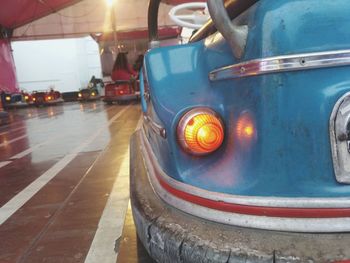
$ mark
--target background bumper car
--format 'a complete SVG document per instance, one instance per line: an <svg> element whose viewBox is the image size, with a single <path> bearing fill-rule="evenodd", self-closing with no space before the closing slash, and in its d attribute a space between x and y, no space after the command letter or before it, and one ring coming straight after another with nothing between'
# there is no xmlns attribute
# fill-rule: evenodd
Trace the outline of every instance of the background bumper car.
<svg viewBox="0 0 350 263"><path fill-rule="evenodd" d="M100 99L100 95L104 86L103 80L95 78L95 76L92 76L92 77L86 89L81 89L78 94L78 100L81 101L92 101Z"/></svg>
<svg viewBox="0 0 350 263"><path fill-rule="evenodd" d="M137 81L115 81L117 82L110 83L105 86L105 96L103 100L108 104L113 104L111 103L116 102L119 104L123 103L127 103L131 101L136 100L140 98L140 94Z"/></svg>
<svg viewBox="0 0 350 263"><path fill-rule="evenodd" d="M78 96L78 101L92 101L100 99L100 96L97 89L90 88L86 88L79 91Z"/></svg>
<svg viewBox="0 0 350 263"><path fill-rule="evenodd" d="M63 102L60 92L51 90L51 91L48 92L44 91L36 91L32 93L32 101L33 105L37 106L46 106L55 105L59 104Z"/></svg>
<svg viewBox="0 0 350 263"><path fill-rule="evenodd" d="M10 94L4 93L0 96L2 96L2 100L3 106L5 109L16 108L23 108L29 106L30 96L26 93Z"/></svg>

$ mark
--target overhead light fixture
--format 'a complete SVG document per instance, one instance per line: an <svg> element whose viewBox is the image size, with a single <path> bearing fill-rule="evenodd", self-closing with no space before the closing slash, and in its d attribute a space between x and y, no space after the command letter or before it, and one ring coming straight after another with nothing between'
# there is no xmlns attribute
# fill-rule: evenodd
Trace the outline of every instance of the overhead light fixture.
<svg viewBox="0 0 350 263"><path fill-rule="evenodd" d="M112 7L114 3L114 0L106 0L106 2L108 7Z"/></svg>

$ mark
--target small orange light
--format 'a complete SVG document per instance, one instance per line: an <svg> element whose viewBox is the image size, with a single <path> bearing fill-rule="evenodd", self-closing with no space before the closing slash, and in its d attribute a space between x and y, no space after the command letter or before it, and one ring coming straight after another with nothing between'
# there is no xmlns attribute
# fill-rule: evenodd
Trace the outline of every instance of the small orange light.
<svg viewBox="0 0 350 263"><path fill-rule="evenodd" d="M123 90L120 90L119 93L121 95L124 93Z"/></svg>
<svg viewBox="0 0 350 263"><path fill-rule="evenodd" d="M11 99L11 97L9 96L7 96L5 97L6 101L10 101Z"/></svg>
<svg viewBox="0 0 350 263"><path fill-rule="evenodd" d="M30 97L26 95L24 98L26 99L24 100L28 100L29 98Z"/></svg>
<svg viewBox="0 0 350 263"><path fill-rule="evenodd" d="M244 129L244 133L247 137L251 137L252 136L254 132L254 128L251 126L246 126Z"/></svg>
<svg viewBox="0 0 350 263"><path fill-rule="evenodd" d="M95 92L92 92L91 95L94 96L96 95Z"/></svg>
<svg viewBox="0 0 350 263"><path fill-rule="evenodd" d="M82 96L82 94L80 93L78 93L78 97L81 98Z"/></svg>
<svg viewBox="0 0 350 263"><path fill-rule="evenodd" d="M252 143L257 140L257 131L256 129L254 120L252 116L249 112L243 112L239 117L236 123L235 131L237 140L236 142L239 144L242 150L247 150L251 149Z"/></svg>
<svg viewBox="0 0 350 263"><path fill-rule="evenodd" d="M224 130L222 122L213 111L205 108L200 108L192 110L184 115L179 124L178 129L178 134L179 140L182 145L184 149L194 154L201 155L207 154L213 152L218 149L221 145L224 139Z"/></svg>
<svg viewBox="0 0 350 263"><path fill-rule="evenodd" d="M31 99L34 101L36 101L36 98L34 97Z"/></svg>
<svg viewBox="0 0 350 263"><path fill-rule="evenodd" d="M241 115L237 122L236 132L237 132L238 139L243 140L248 140L252 139L255 134L255 130L252 118L251 117L248 113L243 113L245 114Z"/></svg>

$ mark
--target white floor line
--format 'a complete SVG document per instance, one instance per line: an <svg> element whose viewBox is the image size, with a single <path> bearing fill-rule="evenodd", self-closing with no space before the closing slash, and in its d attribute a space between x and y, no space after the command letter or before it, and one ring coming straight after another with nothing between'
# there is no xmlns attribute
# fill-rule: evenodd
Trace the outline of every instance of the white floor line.
<svg viewBox="0 0 350 263"><path fill-rule="evenodd" d="M107 125L102 127L81 144L72 150L69 154L65 156L48 170L29 185L5 204L0 208L0 226L10 217L29 200L41 189L62 170L86 147L105 130L109 126L127 110L131 106L128 106L117 113L114 117L110 119Z"/></svg>
<svg viewBox="0 0 350 263"><path fill-rule="evenodd" d="M110 195L108 199L102 215L99 222L98 227L84 263L98 263L102 262L107 263L111 262L115 263L118 255L115 251L115 242L122 234L126 213L129 202L129 148L124 157ZM141 128L143 119L142 113L138 122L135 131Z"/></svg>
<svg viewBox="0 0 350 263"><path fill-rule="evenodd" d="M17 141L22 139L28 136L27 135L27 134L20 136L11 140L3 142L4 143L0 143L0 147L2 147Z"/></svg>
<svg viewBox="0 0 350 263"><path fill-rule="evenodd" d="M27 127L18 127L20 128L11 129L7 131L3 132L0 133L0 136L7 134L11 132L12 132L25 129Z"/></svg>
<svg viewBox="0 0 350 263"><path fill-rule="evenodd" d="M41 143L37 144L36 145L25 150L12 156L9 158L7 158L11 160L16 159L20 159L31 153L36 150L47 144L48 144L53 141L57 139L62 136L57 136L52 138L51 138Z"/></svg>
<svg viewBox="0 0 350 263"><path fill-rule="evenodd" d="M0 168L1 168L11 163L11 161L4 161L0 162Z"/></svg>
<svg viewBox="0 0 350 263"><path fill-rule="evenodd" d="M99 222L98 227L84 263L98 263L102 262L107 263L115 263L117 258L117 254L114 249L116 239L121 236L129 200L129 149L125 154L116 180L115 181L111 192Z"/></svg>
<svg viewBox="0 0 350 263"><path fill-rule="evenodd" d="M61 136L56 136L58 137L51 138L48 140L44 142L37 144L36 145L25 150L15 155L8 158L7 159L11 160L15 159L19 159L24 157L29 154L43 146L49 143L55 139L56 139ZM1 166L0 167L1 168L11 163L11 161L9 161L7 162ZM8 144L9 142L5 143ZM36 131L37 132L41 130Z"/></svg>
<svg viewBox="0 0 350 263"><path fill-rule="evenodd" d="M50 141L52 141L52 139L43 143L38 144L33 147L27 149L17 154L12 156L9 158L7 159L18 159L22 158L31 153L37 149L48 143Z"/></svg>
<svg viewBox="0 0 350 263"><path fill-rule="evenodd" d="M40 143L19 153L15 155L8 158L7 159L11 160L16 159L20 159L31 153L36 150L45 145L49 143L55 139L57 139L57 137L53 138L51 138L48 140L42 143ZM11 163L11 161L5 161L7 162L0 163L0 168L1 168ZM112 106L110 109L106 110L106 112L114 108ZM139 123L142 119L140 117Z"/></svg>

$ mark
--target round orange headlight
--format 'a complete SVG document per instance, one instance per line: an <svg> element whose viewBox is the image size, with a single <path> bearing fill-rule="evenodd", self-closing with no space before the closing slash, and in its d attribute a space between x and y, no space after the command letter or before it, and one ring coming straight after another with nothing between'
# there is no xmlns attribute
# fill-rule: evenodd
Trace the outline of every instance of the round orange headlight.
<svg viewBox="0 0 350 263"><path fill-rule="evenodd" d="M211 153L218 149L221 145L224 139L224 130L223 123L218 115L213 110L206 108L197 108L191 110L184 115L181 119L179 123L177 131L178 139L181 145L186 151L196 155L202 155Z"/></svg>

